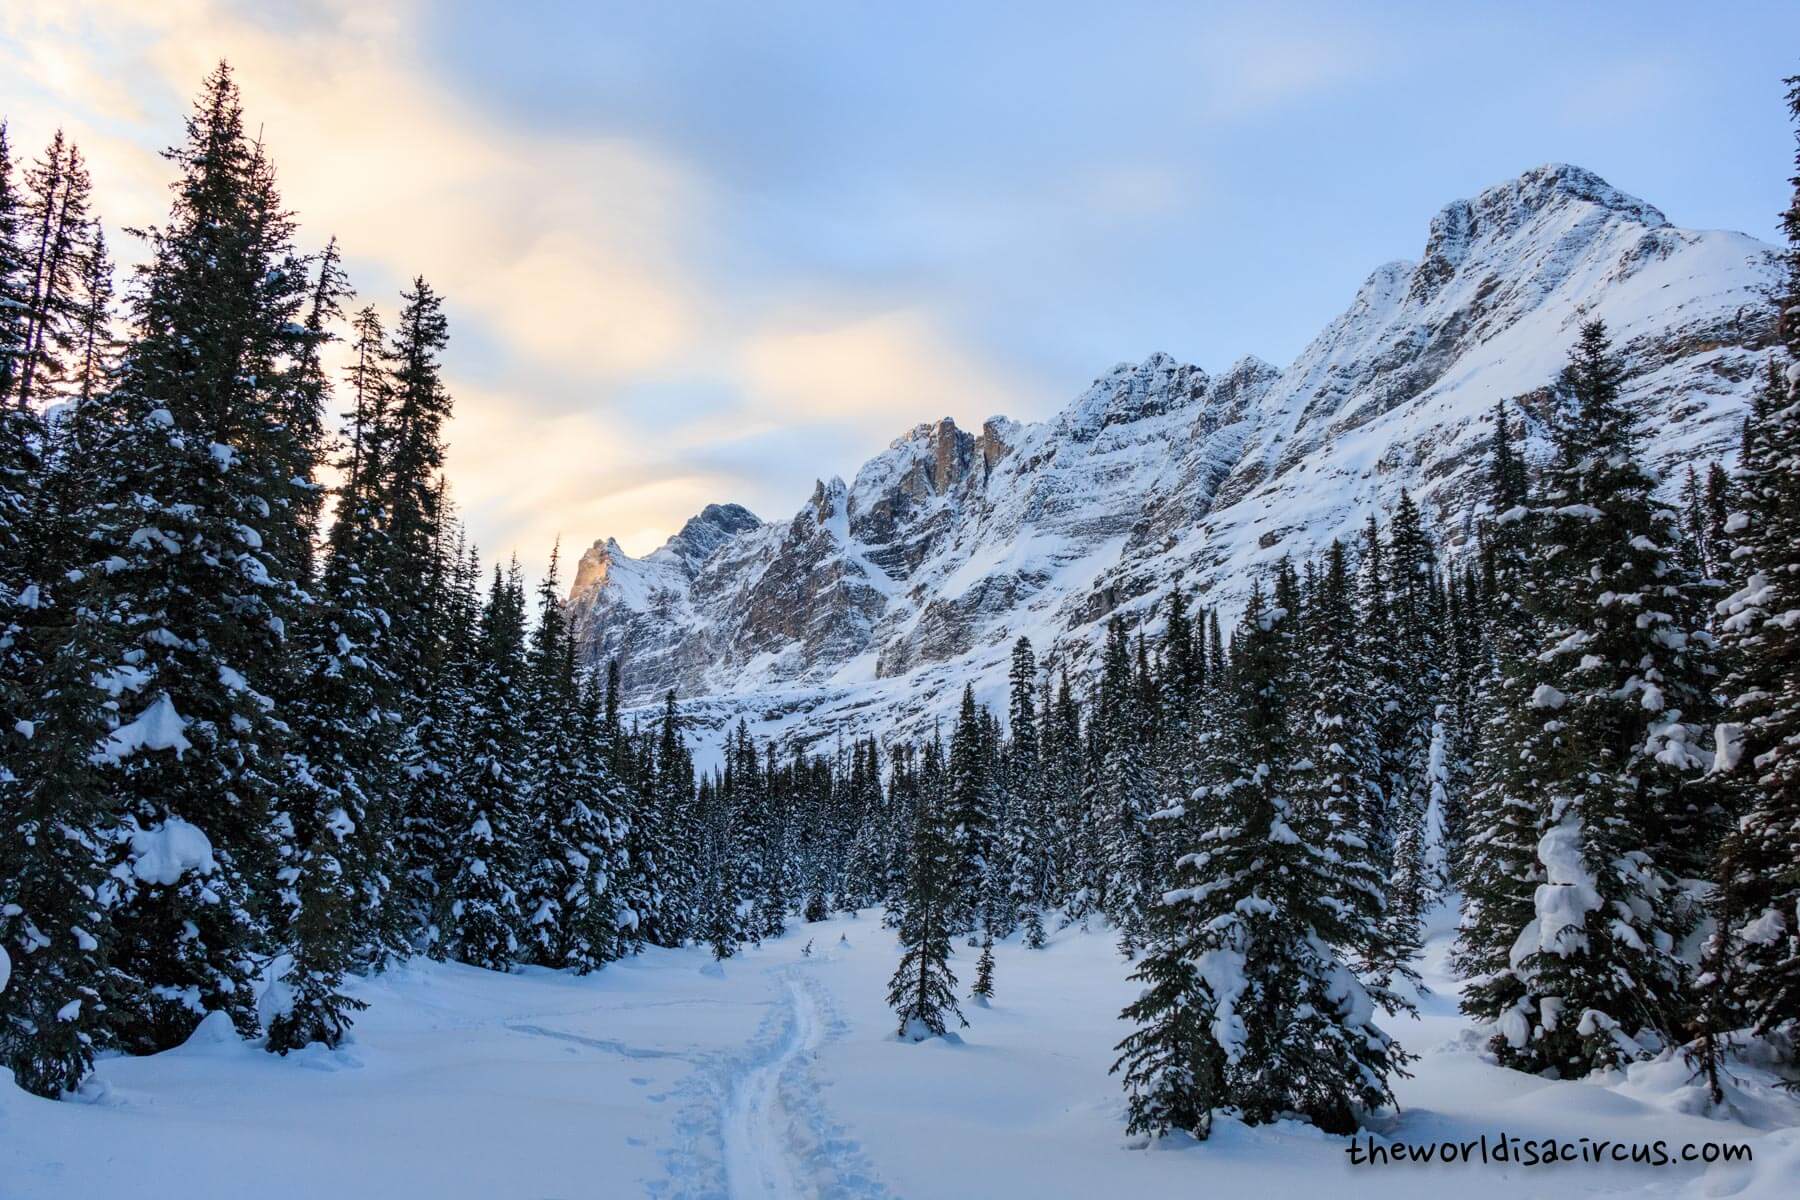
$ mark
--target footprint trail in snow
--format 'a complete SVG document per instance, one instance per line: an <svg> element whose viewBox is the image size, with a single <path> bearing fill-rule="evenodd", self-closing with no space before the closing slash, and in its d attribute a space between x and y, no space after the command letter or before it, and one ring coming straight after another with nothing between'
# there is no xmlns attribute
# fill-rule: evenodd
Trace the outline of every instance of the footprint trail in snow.
<svg viewBox="0 0 1800 1200"><path fill-rule="evenodd" d="M823 1026L814 997L796 978L784 977L788 1022L784 1033L770 1053L736 1080L727 1097L722 1123L724 1163L728 1194L736 1200L788 1200L817 1194L806 1182L785 1132L791 1123L780 1096L780 1080L785 1070L800 1057L814 1052L823 1040Z"/></svg>

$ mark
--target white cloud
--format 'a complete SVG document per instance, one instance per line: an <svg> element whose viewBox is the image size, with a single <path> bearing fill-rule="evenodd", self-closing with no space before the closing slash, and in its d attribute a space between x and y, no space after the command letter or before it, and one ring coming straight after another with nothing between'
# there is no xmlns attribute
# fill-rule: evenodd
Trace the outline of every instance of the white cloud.
<svg viewBox="0 0 1800 1200"><path fill-rule="evenodd" d="M707 502L744 492L746 481L686 467L716 449L802 421L816 430L853 431L870 451L915 422L947 413L969 422L1016 404L1007 382L919 312L905 308L863 315L802 305L765 313L719 302L689 253L713 242L714 200L704 179L642 139L546 133L503 120L434 79L415 54L420 4L322 0L278 10L220 0L14 0L0 8L0 66L23 85L7 100L18 146L64 125L92 161L99 210L115 225L153 224L165 213L169 166L161 159L202 77L222 56L235 67L251 129L260 129L308 245L338 236L364 298L392 311L399 286L421 273L446 295L454 323L447 371L458 409L449 433L452 484L477 540L496 556L516 551L535 568L559 532L575 548L609 532L644 552ZM645 380L667 386L698 374L714 391L741 397L669 424L655 411L632 412L620 398ZM1156 180L1118 180L1123 203L1142 204ZM555 379L554 392L522 381Z"/></svg>

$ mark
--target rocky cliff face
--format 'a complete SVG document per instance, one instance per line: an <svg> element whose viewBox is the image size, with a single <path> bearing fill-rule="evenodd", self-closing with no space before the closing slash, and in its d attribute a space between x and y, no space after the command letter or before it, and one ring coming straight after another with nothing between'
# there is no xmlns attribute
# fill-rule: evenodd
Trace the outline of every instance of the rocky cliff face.
<svg viewBox="0 0 1800 1200"><path fill-rule="evenodd" d="M571 599L578 629L592 660L620 657L630 703L648 703L673 687L702 726L747 714L765 734L813 736L868 731L907 737L951 709L966 679L987 699L1000 697L1010 642L1024 633L1053 661L1083 669L1109 613L1155 622L1156 603L1176 586L1231 611L1258 570L1354 536L1369 512L1384 513L1405 486L1420 499L1452 554L1466 542L1479 504L1474 485L1497 398L1518 399L1540 444L1549 389L1583 320L1603 318L1630 365L1625 395L1644 417L1645 449L1658 470L1730 453L1768 329L1766 290L1774 275L1774 249L1742 234L1678 230L1655 209L1576 167L1546 166L1447 207L1432 221L1422 258L1376 269L1349 306L1285 371L1248 357L1216 376L1161 354L1113 368L1056 417L1030 425L994 417L975 435L945 420L916 427L862 467L852 482L822 481L791 520L762 523L738 505L710 505L662 548L638 561L603 540L582 556Z"/></svg>

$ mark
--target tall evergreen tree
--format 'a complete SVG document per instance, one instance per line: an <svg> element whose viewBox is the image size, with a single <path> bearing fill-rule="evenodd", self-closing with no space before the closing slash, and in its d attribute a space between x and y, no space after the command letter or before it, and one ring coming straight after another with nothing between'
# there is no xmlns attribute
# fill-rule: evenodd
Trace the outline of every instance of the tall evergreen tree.
<svg viewBox="0 0 1800 1200"><path fill-rule="evenodd" d="M1729 704L1718 729L1715 768L1738 795L1743 814L1725 842L1719 866L1720 986L1729 994L1735 1014L1761 1034L1800 1028L1800 814L1800 624L1793 615L1800 610L1800 149L1796 149L1792 201L1783 215L1786 272L1777 308L1785 371L1771 363L1767 385L1749 420L1739 485L1741 507L1724 526L1736 537L1743 585L1717 607L1732 669L1724 685ZM1800 75L1786 80L1789 110L1800 134Z"/></svg>
<svg viewBox="0 0 1800 1200"><path fill-rule="evenodd" d="M1407 964L1418 948L1416 940L1394 940L1395 928L1385 920L1387 870L1377 855L1367 824L1368 813L1380 802L1381 765L1369 692L1369 678L1358 633L1354 587L1344 546L1333 540L1306 613L1301 645L1307 665L1304 690L1296 693L1293 736L1298 757L1293 766L1294 805L1338 860L1337 894L1358 913L1353 927L1366 941L1338 946L1365 976L1382 982L1411 971Z"/></svg>
<svg viewBox="0 0 1800 1200"><path fill-rule="evenodd" d="M1676 513L1653 500L1654 482L1635 458L1633 419L1619 398L1620 365L1599 322L1584 327L1561 382L1568 406L1556 427L1556 454L1543 476L1542 556L1548 577L1537 595L1547 643L1530 666L1532 731L1518 753L1533 760L1542 805L1537 856L1545 876L1534 896L1535 924L1519 938L1515 964L1526 990L1502 1022L1502 1062L1572 1074L1618 1064L1663 1042L1682 1025L1682 972L1673 944L1692 924L1670 869L1678 853L1673 831L1697 805L1700 731L1695 721L1707 707L1706 636L1677 619L1691 604L1692 579L1677 562Z"/></svg>
<svg viewBox="0 0 1800 1200"><path fill-rule="evenodd" d="M98 759L113 729L100 684L117 660L109 626L48 596L31 608L28 655L39 668L24 715L17 717L11 732L21 743L10 747L0 774L0 811L5 814L5 836L0 838L0 963L11 962L10 980L0 992L0 1059L21 1087L49 1098L75 1089L87 1074L97 1051L111 1045L109 1005L129 988L107 961L118 886L107 870L120 835Z"/></svg>
<svg viewBox="0 0 1800 1200"><path fill-rule="evenodd" d="M522 911L528 830L524 721L520 708L525 667L525 628L523 586L516 566L509 572L495 571L482 621L480 655L471 724L472 753L462 788L467 808L454 853L455 870L446 887L447 904L441 921L449 954L465 963L505 971L519 958L528 915Z"/></svg>
<svg viewBox="0 0 1800 1200"><path fill-rule="evenodd" d="M945 1034L948 1016L966 1025L955 996L956 979L950 967L953 910L959 901L955 891L959 859L950 812L953 801L944 768L941 744L934 739L923 755L919 795L914 810L906 885L898 931L903 954L890 983L888 1002L899 1018L898 1036L915 1041Z"/></svg>
<svg viewBox="0 0 1800 1200"><path fill-rule="evenodd" d="M1542 642L1535 565L1536 514L1527 506L1527 479L1502 401L1496 404L1488 481L1490 518L1481 529L1490 653L1476 691L1478 731L1473 789L1459 871L1465 901L1451 963L1464 980L1462 1011L1492 1025L1514 1012L1527 991L1525 977L1511 957L1521 931L1535 919L1535 894L1545 875L1537 856L1543 776L1548 764L1534 744L1545 722L1530 702L1536 684L1535 663Z"/></svg>
<svg viewBox="0 0 1800 1200"><path fill-rule="evenodd" d="M1234 1106L1253 1125L1297 1111L1328 1132L1350 1132L1363 1112L1392 1102L1388 1078L1403 1068L1406 1056L1374 1022L1374 1008L1394 998L1359 981L1334 947L1366 945L1375 938L1367 907L1345 903L1344 879L1321 826L1293 796L1289 729L1289 615L1268 604L1258 586L1248 600L1233 659L1229 752L1213 763L1214 776L1197 799L1208 815L1192 849L1177 861L1177 882L1153 908L1151 940L1134 977L1145 989L1123 1015L1137 1027L1119 1046L1133 1132L1162 1133L1178 1128L1207 1137L1215 1110Z"/></svg>
<svg viewBox="0 0 1800 1200"><path fill-rule="evenodd" d="M112 960L133 983L134 1000L111 1007L115 1036L129 1049L158 1049L182 1040L206 1009L226 1010L246 1035L256 1030L250 978L268 943L269 907L259 901L254 881L273 877L278 835L271 804L286 788L283 742L292 727L277 714L302 585L270 549L282 542L296 465L281 453L276 380L295 347L307 274L291 248L292 227L275 206L266 160L246 139L235 82L223 64L208 77L180 145L168 155L179 170L168 224L148 232L150 254L130 293L131 336L107 400L106 439L96 456L107 468L93 479L74 521L87 532L72 600L113 625L121 641L115 671L123 722L113 735L106 767L119 810L132 833L118 876L126 883Z"/></svg>
<svg viewBox="0 0 1800 1200"><path fill-rule="evenodd" d="M25 174L26 194L21 220L28 306L24 315L24 343L17 367L16 400L23 408L56 397L56 387L73 368L79 341L82 267L93 235L89 175L78 148L58 129L42 157Z"/></svg>

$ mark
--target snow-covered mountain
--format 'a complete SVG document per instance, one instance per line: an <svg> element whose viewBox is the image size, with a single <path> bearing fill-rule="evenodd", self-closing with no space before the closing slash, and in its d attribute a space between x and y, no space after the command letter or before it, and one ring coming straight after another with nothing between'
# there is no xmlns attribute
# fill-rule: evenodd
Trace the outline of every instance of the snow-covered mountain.
<svg viewBox="0 0 1800 1200"><path fill-rule="evenodd" d="M965 679L987 700L1001 697L1010 642L1024 633L1052 663L1086 664L1110 613L1141 619L1174 587L1232 611L1255 575L1284 555L1305 556L1355 532L1410 487L1452 551L1466 542L1478 501L1473 490L1497 398L1517 399L1535 427L1580 323L1602 317L1630 365L1625 395L1644 417L1645 451L1664 473L1709 457L1730 457L1769 327L1766 293L1775 276L1775 249L1741 233L1676 229L1656 209L1577 167L1550 164L1446 207L1432 221L1421 260L1378 267L1345 310L1284 371L1249 356L1216 375L1161 354L1113 368L1053 419L1026 425L998 416L972 434L947 419L915 427L845 481L823 481L791 520L763 522L739 505L710 505L656 552L635 560L604 539L583 555L572 589L573 616L589 657L620 657L629 704L649 704L672 687L704 728L746 715L763 735L915 734L952 709Z"/></svg>

